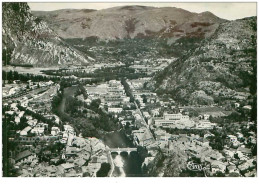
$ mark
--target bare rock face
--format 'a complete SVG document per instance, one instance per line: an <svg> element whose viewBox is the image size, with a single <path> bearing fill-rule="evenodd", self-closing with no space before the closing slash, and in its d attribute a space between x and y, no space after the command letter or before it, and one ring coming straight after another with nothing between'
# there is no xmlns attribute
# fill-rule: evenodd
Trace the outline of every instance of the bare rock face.
<svg viewBox="0 0 259 195"><path fill-rule="evenodd" d="M89 59L78 51L67 44L52 30L48 27L47 23L38 18L34 16L30 13L30 9L27 3L3 3L3 26L2 30L3 38L3 59L5 62L5 64L22 64L40 66L48 66L53 65L57 66L64 65L83 65L89 63Z"/></svg>
<svg viewBox="0 0 259 195"><path fill-rule="evenodd" d="M235 96L236 92L247 90L245 89L253 84L251 79L256 67L256 59L254 53L256 53L256 17L242 19L223 23L222 23L216 31L210 38L203 40L199 46L174 62L163 71L157 74L154 79L154 85L159 92L172 94L176 97L189 103L200 103L209 104L213 103L213 100L220 98L230 98Z"/></svg>
<svg viewBox="0 0 259 195"><path fill-rule="evenodd" d="M65 39L70 38L76 38L97 37L101 39L115 39L149 37L204 37L211 36L220 23L225 22L225 20L217 17L210 12L206 12L199 14L190 12L185 10L172 7L159 8L140 6L124 6L122 7L117 7L101 10L60 10L48 12L36 11L31 13L36 16L45 20L54 31L61 37Z"/></svg>
<svg viewBox="0 0 259 195"><path fill-rule="evenodd" d="M180 151L170 151L172 152L165 154L167 153L158 152L158 153L155 157L153 162L147 166L147 175L153 177L179 177L182 171L182 170L186 169L187 162L188 158L187 154L183 151L179 150Z"/></svg>

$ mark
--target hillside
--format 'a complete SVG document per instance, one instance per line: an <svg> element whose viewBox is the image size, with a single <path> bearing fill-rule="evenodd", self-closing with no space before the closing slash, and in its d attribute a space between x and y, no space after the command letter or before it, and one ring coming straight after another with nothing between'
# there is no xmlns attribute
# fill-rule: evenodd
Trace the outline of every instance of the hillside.
<svg viewBox="0 0 259 195"><path fill-rule="evenodd" d="M214 35L209 38L202 41L200 46L177 60L155 76L151 85L155 90L161 94L167 94L171 96L175 99L183 103L196 104L211 104L226 99L234 99L240 93L245 93L250 92L248 88L254 85L255 80L254 74L256 74L256 59L254 54L256 51L256 17L242 19L223 23L222 22Z"/></svg>
<svg viewBox="0 0 259 195"><path fill-rule="evenodd" d="M65 42L52 30L48 27L47 23L36 17L31 14L29 6L25 3L3 3L2 6L3 13L2 14L3 18L2 25L2 32L3 64L12 64L41 66L45 66L76 65L83 65L88 64L90 60L84 55L78 51L74 48L70 46Z"/></svg>
<svg viewBox="0 0 259 195"><path fill-rule="evenodd" d="M43 12L45 11L32 11L33 15L45 20L54 31L61 37L65 39L95 37L102 39L118 39L131 38L154 37L207 37L213 34L219 23L226 21L221 19L209 12L200 13L200 14L191 12L173 7L168 7L160 8L140 6L123 6L100 10L90 10L86 9L80 10L62 10Z"/></svg>

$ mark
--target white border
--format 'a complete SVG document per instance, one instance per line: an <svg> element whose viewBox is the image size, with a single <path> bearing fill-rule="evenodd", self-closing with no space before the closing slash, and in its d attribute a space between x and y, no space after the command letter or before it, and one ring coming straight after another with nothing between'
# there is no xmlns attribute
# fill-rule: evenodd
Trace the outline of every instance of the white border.
<svg viewBox="0 0 259 195"><path fill-rule="evenodd" d="M219 195L256 194L258 191L258 178L1 178L0 181L0 194L15 194L19 195L26 194L26 195L33 194L42 194L46 195L46 193L59 195L68 194L72 195L87 194L95 195L104 194L140 194L145 195L154 194L158 195L171 194L179 195L186 194L206 194ZM80 1L78 0L74 2L157 2L159 1L145 0L130 0L125 1L119 0L106 1L102 0L88 1ZM242 1L238 0L234 1L199 1L183 0L180 2L259 2L257 1ZM72 2L65 0L57 0L53 1L49 0L39 1L29 1L30 2ZM164 0L158 2L173 2ZM1 104L2 106L2 97L0 97ZM19 2L29 2L23 0ZM2 157L2 150L0 150L0 153ZM2 44L2 35L0 41ZM2 139L2 132L0 136ZM1 171L2 169L2 162L1 164ZM2 9L1 11L1 17L2 15ZM0 77L2 78L2 73Z"/></svg>

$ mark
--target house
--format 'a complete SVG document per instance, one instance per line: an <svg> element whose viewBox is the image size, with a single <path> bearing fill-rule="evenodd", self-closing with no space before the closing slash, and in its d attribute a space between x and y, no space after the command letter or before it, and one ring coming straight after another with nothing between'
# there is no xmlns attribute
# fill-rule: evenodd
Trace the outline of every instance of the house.
<svg viewBox="0 0 259 195"><path fill-rule="evenodd" d="M12 116L14 113L14 111L6 111L5 114L8 115Z"/></svg>
<svg viewBox="0 0 259 195"><path fill-rule="evenodd" d="M20 118L21 117L17 116L15 118L15 123L18 124L20 123Z"/></svg>
<svg viewBox="0 0 259 195"><path fill-rule="evenodd" d="M12 112L13 111L18 111L17 104L18 103L12 103L10 108Z"/></svg>
<svg viewBox="0 0 259 195"><path fill-rule="evenodd" d="M60 129L57 127L52 127L51 131L51 135L55 136L56 135L60 132Z"/></svg>
<svg viewBox="0 0 259 195"><path fill-rule="evenodd" d="M74 135L74 134L69 133L68 139L67 140L67 144L68 146L72 146L72 142L73 142L75 136Z"/></svg>
<svg viewBox="0 0 259 195"><path fill-rule="evenodd" d="M250 148L240 147L238 147L237 150L237 152L241 152L243 155L247 156L251 156L252 154L252 152Z"/></svg>
<svg viewBox="0 0 259 195"><path fill-rule="evenodd" d="M201 138L196 139L195 141L198 145L203 146L207 146L208 148L209 144L209 140L205 138L199 137Z"/></svg>
<svg viewBox="0 0 259 195"><path fill-rule="evenodd" d="M247 161L242 164L241 163L238 167L240 171L244 172L248 171L248 169L256 167L254 166L256 165L252 162L255 160L251 159Z"/></svg>
<svg viewBox="0 0 259 195"><path fill-rule="evenodd" d="M215 160L216 161L212 161L211 164L211 170L212 174L214 174L218 172L225 173L226 171L226 166L223 162Z"/></svg>
<svg viewBox="0 0 259 195"><path fill-rule="evenodd" d="M66 163L59 165L65 170L63 171L67 172L72 169L74 169L75 165L74 167L74 164L70 163Z"/></svg>
<svg viewBox="0 0 259 195"><path fill-rule="evenodd" d="M235 151L231 150L224 149L223 151L226 157L226 158L230 158L230 159L234 158Z"/></svg>
<svg viewBox="0 0 259 195"><path fill-rule="evenodd" d="M143 163L142 164L142 169L144 165L147 166L153 161L155 157L146 157Z"/></svg>
<svg viewBox="0 0 259 195"><path fill-rule="evenodd" d="M216 151L212 153L209 155L210 158L214 160L218 160L219 161L224 159L224 157L220 152Z"/></svg>
<svg viewBox="0 0 259 195"><path fill-rule="evenodd" d="M155 109L151 111L153 117L160 115L159 114L159 108Z"/></svg>
<svg viewBox="0 0 259 195"><path fill-rule="evenodd" d="M28 150L24 150L26 151L21 152L15 157L15 161L16 163L21 162L27 162L25 161L29 162L32 162L36 157L36 155L30 151Z"/></svg>
<svg viewBox="0 0 259 195"><path fill-rule="evenodd" d="M251 105L245 105L247 106L243 106L243 109L247 110L251 110L252 109Z"/></svg>
<svg viewBox="0 0 259 195"><path fill-rule="evenodd" d="M86 162L86 160L82 158L77 158L74 162L76 166L80 167L84 165Z"/></svg>
<svg viewBox="0 0 259 195"><path fill-rule="evenodd" d="M70 157L77 156L77 153L81 150L79 148L73 147L66 147L66 157Z"/></svg>
<svg viewBox="0 0 259 195"><path fill-rule="evenodd" d="M233 143L237 142L237 137L233 135L227 135L227 136L229 139L231 143Z"/></svg>
<svg viewBox="0 0 259 195"><path fill-rule="evenodd" d="M229 174L232 173L239 173L239 169L234 165L231 165L227 167L227 170Z"/></svg>
<svg viewBox="0 0 259 195"><path fill-rule="evenodd" d="M253 171L247 171L249 172L245 173L245 177L256 177L257 175L257 171L255 170L251 170Z"/></svg>
<svg viewBox="0 0 259 195"><path fill-rule="evenodd" d="M77 147L82 148L86 146L86 142L84 138L75 137L73 140L72 145L74 146L75 145Z"/></svg>
<svg viewBox="0 0 259 195"><path fill-rule="evenodd" d="M31 133L34 133L38 135L41 134L43 134L45 129L45 124L41 123L38 123L31 131Z"/></svg>
<svg viewBox="0 0 259 195"><path fill-rule="evenodd" d="M27 136L30 131L31 131L31 127L29 126L28 126L25 128L21 131L20 130L20 135L23 136Z"/></svg>
<svg viewBox="0 0 259 195"><path fill-rule="evenodd" d="M167 140L171 138L171 134L168 133L164 130L160 130L162 129L158 130L154 132L156 137L156 140L163 141L169 141Z"/></svg>
<svg viewBox="0 0 259 195"><path fill-rule="evenodd" d="M29 125L32 127L36 126L37 122L38 122L37 119L28 119L27 124L28 122L28 126Z"/></svg>
<svg viewBox="0 0 259 195"><path fill-rule="evenodd" d="M68 125L64 125L64 129L65 131L70 133L72 134L76 133L74 131L74 128L72 126Z"/></svg>

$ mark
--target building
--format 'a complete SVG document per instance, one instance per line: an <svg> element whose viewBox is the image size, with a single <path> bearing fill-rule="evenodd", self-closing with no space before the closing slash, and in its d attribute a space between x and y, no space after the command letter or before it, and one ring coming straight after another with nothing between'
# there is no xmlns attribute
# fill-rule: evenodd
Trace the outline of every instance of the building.
<svg viewBox="0 0 259 195"><path fill-rule="evenodd" d="M39 134L43 134L45 129L49 128L48 127L48 124L42 123L38 123L31 131L31 133Z"/></svg>
<svg viewBox="0 0 259 195"><path fill-rule="evenodd" d="M226 171L226 166L223 162L219 161L215 161L217 160L211 162L211 170L212 174L216 174L218 172L225 173Z"/></svg>
<svg viewBox="0 0 259 195"><path fill-rule="evenodd" d="M31 131L31 127L29 126L28 126L25 128L21 131L20 130L20 135L23 136L27 136L30 131Z"/></svg>
<svg viewBox="0 0 259 195"><path fill-rule="evenodd" d="M173 128L177 128L181 129L186 128L190 128L194 126L194 121L190 120L189 116L181 114L181 113L176 114L172 114L164 113L163 117L155 117L154 120L154 124L159 127L164 127L164 128L168 127Z"/></svg>
<svg viewBox="0 0 259 195"><path fill-rule="evenodd" d="M73 134L75 134L74 129L72 126L68 125L64 125L64 128L65 132Z"/></svg>
<svg viewBox="0 0 259 195"><path fill-rule="evenodd" d="M198 124L196 125L196 129L213 129L216 125L216 123L211 123L210 121L206 120L200 120Z"/></svg>
<svg viewBox="0 0 259 195"><path fill-rule="evenodd" d="M16 156L15 161L16 163L20 162L24 162L27 161L32 162L36 157L36 155L31 152L32 151L26 150L22 152L21 152Z"/></svg>
<svg viewBox="0 0 259 195"><path fill-rule="evenodd" d="M51 135L55 136L56 135L60 132L60 129L57 127L52 127L51 131Z"/></svg>
<svg viewBox="0 0 259 195"><path fill-rule="evenodd" d="M147 146L153 143L154 139L152 135L149 130L143 127L138 130L136 130L132 132L133 134L134 141L136 145L145 146Z"/></svg>
<svg viewBox="0 0 259 195"><path fill-rule="evenodd" d="M164 130L160 130L162 129L158 130L154 132L156 137L156 140L159 141L169 141L167 140L171 139L171 134L168 133Z"/></svg>
<svg viewBox="0 0 259 195"><path fill-rule="evenodd" d="M108 109L109 114L110 113L121 113L123 109L122 108L110 107Z"/></svg>

